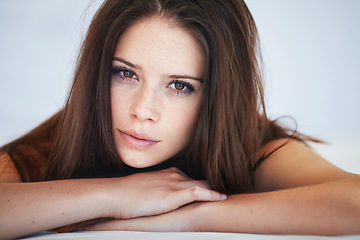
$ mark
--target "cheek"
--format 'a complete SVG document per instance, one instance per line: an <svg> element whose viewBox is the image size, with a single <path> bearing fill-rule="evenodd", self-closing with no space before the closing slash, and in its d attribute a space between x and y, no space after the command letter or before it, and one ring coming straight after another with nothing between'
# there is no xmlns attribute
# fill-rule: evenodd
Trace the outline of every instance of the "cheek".
<svg viewBox="0 0 360 240"><path fill-rule="evenodd" d="M170 133L171 137L181 145L185 145L188 141L194 129L195 125L198 115L199 108L199 104L195 103L192 104L182 105L182 107L178 107L168 112L168 120L166 124L167 128L167 132Z"/></svg>
<svg viewBox="0 0 360 240"><path fill-rule="evenodd" d="M111 109L113 124L116 125L123 116L123 113L124 115L126 109L125 109L127 105L125 104L124 103L124 97L122 97L121 98L122 94L119 94L112 86L111 93Z"/></svg>

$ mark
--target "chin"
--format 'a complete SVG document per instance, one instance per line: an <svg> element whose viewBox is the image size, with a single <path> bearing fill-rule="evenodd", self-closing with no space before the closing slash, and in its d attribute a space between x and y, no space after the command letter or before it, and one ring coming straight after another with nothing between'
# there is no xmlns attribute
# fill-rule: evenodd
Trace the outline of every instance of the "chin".
<svg viewBox="0 0 360 240"><path fill-rule="evenodd" d="M123 164L124 163L129 166L135 168L144 168L151 167L158 164L159 163L161 163L161 161L157 162L154 162L145 160L141 161L135 160L123 160Z"/></svg>

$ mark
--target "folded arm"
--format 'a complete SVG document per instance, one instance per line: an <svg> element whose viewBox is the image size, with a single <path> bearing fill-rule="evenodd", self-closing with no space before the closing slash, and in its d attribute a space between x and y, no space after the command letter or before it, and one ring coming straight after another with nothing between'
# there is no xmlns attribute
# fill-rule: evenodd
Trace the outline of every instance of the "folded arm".
<svg viewBox="0 0 360 240"><path fill-rule="evenodd" d="M292 141L268 157L260 166L256 173L256 194L231 196L226 203L215 205L206 205L202 207L214 209L207 214L213 214L224 220L223 229L216 229L216 225L209 223L216 231L236 231L272 234L306 234L325 235L360 234L360 179L358 175L345 172L324 159L302 143L296 141ZM283 144L285 140L277 140L265 146L264 151L270 151Z"/></svg>
<svg viewBox="0 0 360 240"><path fill-rule="evenodd" d="M104 194L98 189L96 181L74 180L61 181L57 181L30 183L0 183L0 231L5 238L13 238L59 227L68 224L100 217L106 210L104 205L95 203L105 202Z"/></svg>
<svg viewBox="0 0 360 240"><path fill-rule="evenodd" d="M124 219L166 213L194 201L213 201L224 200L222 195L209 189L205 182L192 180L175 168L155 172L135 174L127 177L103 179L77 179L28 183L20 183L16 169L9 167L9 158L4 159L4 155L0 162L0 217L0 230L2 238L14 238L83 221L101 218L111 218Z"/></svg>
<svg viewBox="0 0 360 240"><path fill-rule="evenodd" d="M357 177L335 182L271 192L252 194L230 196L226 202L216 204L208 203L198 206L199 217L197 217L201 224L194 230L203 231L236 232L270 234L292 234L315 235L333 235L356 234L360 234L360 195L359 190L354 191L355 188L360 189L360 179Z"/></svg>
<svg viewBox="0 0 360 240"><path fill-rule="evenodd" d="M297 142L291 142L277 151L264 161L257 171L256 186L256 193L229 196L226 201L220 202L194 203L168 213L150 217L125 220L116 220L100 223L84 229L88 230L130 230L153 231L205 231L273 234L337 235L348 234L360 234L360 179L358 175L348 173L336 167L325 160L301 143ZM266 151L270 151L283 143L284 139L268 144Z"/></svg>

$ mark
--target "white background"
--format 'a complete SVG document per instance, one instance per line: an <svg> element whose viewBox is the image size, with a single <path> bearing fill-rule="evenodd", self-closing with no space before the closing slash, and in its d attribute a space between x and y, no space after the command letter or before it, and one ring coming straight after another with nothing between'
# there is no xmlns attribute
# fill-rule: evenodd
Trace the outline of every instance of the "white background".
<svg viewBox="0 0 360 240"><path fill-rule="evenodd" d="M264 60L266 97L269 116L273 118L289 115L295 118L300 131L329 142L329 145L314 145L315 149L329 160L348 171L360 173L360 4L359 0L246 0L248 5L256 21L260 35ZM78 0L74 1L54 0L0 0L0 146L20 136L33 128L52 115L63 106L70 85L78 48L94 12L102 1Z"/></svg>

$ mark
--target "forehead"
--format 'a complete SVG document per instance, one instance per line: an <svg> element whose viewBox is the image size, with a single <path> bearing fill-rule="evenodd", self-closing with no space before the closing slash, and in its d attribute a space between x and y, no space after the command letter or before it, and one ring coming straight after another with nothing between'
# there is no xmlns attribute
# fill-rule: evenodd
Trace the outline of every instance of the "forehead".
<svg viewBox="0 0 360 240"><path fill-rule="evenodd" d="M153 65L160 64L171 69L176 66L177 70L202 70L204 63L204 54L201 45L193 35L187 30L170 22L164 18L160 17L152 17L139 20L130 27L120 36L114 56L124 58L133 63L139 65Z"/></svg>

